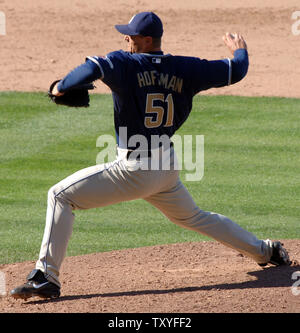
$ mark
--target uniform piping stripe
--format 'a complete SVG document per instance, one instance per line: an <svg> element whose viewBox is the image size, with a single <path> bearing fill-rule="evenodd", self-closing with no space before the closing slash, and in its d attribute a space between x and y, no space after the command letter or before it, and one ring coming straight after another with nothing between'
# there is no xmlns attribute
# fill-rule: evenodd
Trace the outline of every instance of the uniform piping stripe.
<svg viewBox="0 0 300 333"><path fill-rule="evenodd" d="M47 249L45 257L44 270L45 268L45 274L48 275L48 274L47 257L49 252L49 248L52 232L53 227L53 223L55 212L57 202L56 197L56 195L54 199L55 201L55 202L53 210L51 225L51 229L50 231L48 240L47 245Z"/></svg>
<svg viewBox="0 0 300 333"><path fill-rule="evenodd" d="M228 85L231 85L232 79L232 67L231 60L229 57L228 60L229 69L228 76Z"/></svg>
<svg viewBox="0 0 300 333"><path fill-rule="evenodd" d="M87 59L88 59L95 63L99 68L101 72L101 78L99 79L103 79L104 77L104 72L101 65L100 64L95 58L88 56Z"/></svg>
<svg viewBox="0 0 300 333"><path fill-rule="evenodd" d="M114 68L112 61L107 57L104 59L108 62L111 69L115 69Z"/></svg>

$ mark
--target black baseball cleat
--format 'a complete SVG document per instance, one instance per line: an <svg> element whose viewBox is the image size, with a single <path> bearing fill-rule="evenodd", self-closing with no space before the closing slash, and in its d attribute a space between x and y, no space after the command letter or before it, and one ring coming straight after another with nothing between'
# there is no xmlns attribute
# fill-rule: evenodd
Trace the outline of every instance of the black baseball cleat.
<svg viewBox="0 0 300 333"><path fill-rule="evenodd" d="M22 299L26 300L31 297L36 296L43 298L56 298L60 296L60 287L53 283L48 281L45 277L43 272L35 268L27 277L27 282L24 284L15 288L15 289L11 290L10 294L13 298L18 299Z"/></svg>
<svg viewBox="0 0 300 333"><path fill-rule="evenodd" d="M272 244L272 246L273 250L272 255L268 263L258 264L263 267L267 265L268 264L272 264L276 266L281 266L286 265L284 266L289 266L293 263L290 260L287 250L283 247L284 243L283 245L280 241L274 241Z"/></svg>

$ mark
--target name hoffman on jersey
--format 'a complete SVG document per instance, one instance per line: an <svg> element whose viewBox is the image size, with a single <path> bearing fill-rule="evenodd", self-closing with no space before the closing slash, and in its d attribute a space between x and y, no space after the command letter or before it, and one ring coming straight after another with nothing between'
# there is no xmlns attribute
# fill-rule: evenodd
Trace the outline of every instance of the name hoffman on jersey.
<svg viewBox="0 0 300 333"><path fill-rule="evenodd" d="M172 90L175 92L180 93L182 92L183 80L182 78L179 78L174 75L170 76L169 78L169 74L159 73L157 71L153 70L154 71L146 71L137 73L137 78L139 87L141 88L147 86L156 85L164 87L166 89Z"/></svg>

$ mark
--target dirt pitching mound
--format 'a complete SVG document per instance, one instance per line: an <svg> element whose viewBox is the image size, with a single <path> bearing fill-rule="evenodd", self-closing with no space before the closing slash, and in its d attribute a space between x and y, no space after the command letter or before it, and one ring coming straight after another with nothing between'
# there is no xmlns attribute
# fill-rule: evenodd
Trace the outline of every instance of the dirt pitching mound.
<svg viewBox="0 0 300 333"><path fill-rule="evenodd" d="M9 296L0 299L0 312L29 313L142 313L295 313L300 311L300 288L295 284L300 275L300 267L296 263L289 267L280 267L268 266L263 269L251 260L226 247L215 242L198 242L147 247L65 258L61 274L62 290L60 298L53 300L43 300L39 298L31 298L26 301L20 300L15 300ZM24 278L34 266L34 262L26 262L5 265L0 268L6 275L7 291L24 282ZM290 254L292 260L300 260L300 240L285 240L284 243Z"/></svg>

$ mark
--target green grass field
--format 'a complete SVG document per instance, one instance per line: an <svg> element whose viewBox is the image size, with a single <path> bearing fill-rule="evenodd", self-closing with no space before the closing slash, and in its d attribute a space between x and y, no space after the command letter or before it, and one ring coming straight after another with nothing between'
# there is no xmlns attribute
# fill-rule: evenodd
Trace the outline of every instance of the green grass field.
<svg viewBox="0 0 300 333"><path fill-rule="evenodd" d="M223 96L196 96L192 114L177 134L205 135L205 167L203 179L199 182L184 182L201 209L223 213L260 238L283 239L300 238L300 100L281 98L254 98ZM2 92L0 96L0 162L0 264L37 259L45 223L47 191L50 187L73 172L94 164L99 150L96 146L98 136L104 134L114 134L111 96L92 94L91 107L87 109L73 109L56 106L47 99L44 93L24 93ZM138 200L99 209L77 211L73 234L69 244L67 255L73 255L160 244L207 240L204 236L181 228L171 223L154 208L142 200Z"/></svg>

